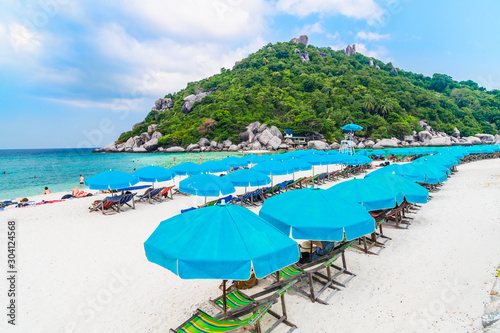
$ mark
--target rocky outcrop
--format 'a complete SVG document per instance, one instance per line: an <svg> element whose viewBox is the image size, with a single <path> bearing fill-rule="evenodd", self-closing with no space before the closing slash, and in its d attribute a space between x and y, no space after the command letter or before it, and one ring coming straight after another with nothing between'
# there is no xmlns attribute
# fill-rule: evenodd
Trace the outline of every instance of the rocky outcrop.
<svg viewBox="0 0 500 333"><path fill-rule="evenodd" d="M269 130L273 136L280 138L278 139L283 139L283 135L279 129L275 126L271 126L271 128Z"/></svg>
<svg viewBox="0 0 500 333"><path fill-rule="evenodd" d="M330 147L330 148L334 150L338 150L340 148L340 144L336 142L335 142L331 144Z"/></svg>
<svg viewBox="0 0 500 333"><path fill-rule="evenodd" d="M394 67L392 67L391 72L392 72L396 75L398 75L398 72L396 68Z"/></svg>
<svg viewBox="0 0 500 333"><path fill-rule="evenodd" d="M174 104L171 98L159 98L159 99L155 101L155 107L152 109L154 110L162 112L163 111L172 109Z"/></svg>
<svg viewBox="0 0 500 333"><path fill-rule="evenodd" d="M290 43L299 44L301 43L304 44L307 48L308 44L308 36L306 35L301 35L300 37L296 38L292 38L290 41Z"/></svg>
<svg viewBox="0 0 500 333"><path fill-rule="evenodd" d="M186 151L185 148L177 146L173 146L175 147L170 147L164 150L167 152L170 153L182 153Z"/></svg>
<svg viewBox="0 0 500 333"><path fill-rule="evenodd" d="M266 128L263 132L258 134L256 137L257 140L264 146L266 146L268 143L273 137L273 136L269 130L269 129Z"/></svg>
<svg viewBox="0 0 500 333"><path fill-rule="evenodd" d="M313 140L308 142L307 147L312 149L321 150L329 149L330 148L328 144L326 142L317 140Z"/></svg>
<svg viewBox="0 0 500 333"><path fill-rule="evenodd" d="M452 144L452 142L450 138L448 137L434 137L436 138L432 138L427 144L429 146L451 146Z"/></svg>
<svg viewBox="0 0 500 333"><path fill-rule="evenodd" d="M483 143L480 141L482 140L477 137L470 136L465 138L469 143L474 145L475 144L479 144Z"/></svg>
<svg viewBox="0 0 500 333"><path fill-rule="evenodd" d="M452 137L459 139L461 135L460 131L455 127L454 129L454 133L451 134Z"/></svg>
<svg viewBox="0 0 500 333"><path fill-rule="evenodd" d="M282 140L275 136L274 136L268 141L267 145L271 147L273 150L277 150L281 144L282 142Z"/></svg>
<svg viewBox="0 0 500 333"><path fill-rule="evenodd" d="M477 136L481 141L482 143L487 144L494 144L495 142L495 136L494 136L490 134L476 134L476 138Z"/></svg>
<svg viewBox="0 0 500 333"><path fill-rule="evenodd" d="M349 56L352 55L356 54L356 47L354 43L352 46L348 45L345 50L345 54Z"/></svg>
<svg viewBox="0 0 500 333"><path fill-rule="evenodd" d="M181 109L181 112L185 113L189 113L192 109L195 102L199 102L205 97L209 95L214 91L212 90L208 91L202 91L195 94L190 95L184 98L184 103Z"/></svg>
<svg viewBox="0 0 500 333"><path fill-rule="evenodd" d="M186 147L186 152L191 152L195 150L200 149L200 146L197 144L191 144Z"/></svg>
<svg viewBox="0 0 500 333"><path fill-rule="evenodd" d="M223 148L228 148L232 145L232 141L228 139L224 141L223 142Z"/></svg>
<svg viewBox="0 0 500 333"><path fill-rule="evenodd" d="M159 147L158 140L157 138L152 138L152 139L146 142L143 146L148 152L156 150Z"/></svg>
<svg viewBox="0 0 500 333"><path fill-rule="evenodd" d="M238 146L237 146L233 144L234 145L230 145L228 148L228 151L238 151Z"/></svg>
<svg viewBox="0 0 500 333"><path fill-rule="evenodd" d="M391 139L383 139L381 140L373 146L374 149L387 148L397 148L398 146L398 145L396 141Z"/></svg>
<svg viewBox="0 0 500 333"><path fill-rule="evenodd" d="M369 64L369 66L373 67L374 65L374 63L372 59L370 59Z"/></svg>
<svg viewBox="0 0 500 333"><path fill-rule="evenodd" d="M377 63L375 66L375 69L380 69L379 65Z"/></svg>
<svg viewBox="0 0 500 333"><path fill-rule="evenodd" d="M418 137L421 142L427 142L431 140L432 139L432 135L427 131L422 131L418 133Z"/></svg>
<svg viewBox="0 0 500 333"><path fill-rule="evenodd" d="M211 145L209 140L205 138L201 138L198 142L197 144L201 147L207 147Z"/></svg>
<svg viewBox="0 0 500 333"><path fill-rule="evenodd" d="M305 62L309 61L309 55L307 51L304 52L300 52L300 50L296 49L294 51L295 54L299 54L300 58L303 61L301 62Z"/></svg>
<svg viewBox="0 0 500 333"><path fill-rule="evenodd" d="M152 132L156 130L159 126L158 124L153 124L148 126L148 130L146 131L151 132Z"/></svg>

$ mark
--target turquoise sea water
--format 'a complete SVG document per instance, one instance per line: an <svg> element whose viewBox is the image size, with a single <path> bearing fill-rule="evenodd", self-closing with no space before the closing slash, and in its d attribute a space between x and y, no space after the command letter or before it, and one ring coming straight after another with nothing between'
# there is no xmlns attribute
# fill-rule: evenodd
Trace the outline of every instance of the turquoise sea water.
<svg viewBox="0 0 500 333"><path fill-rule="evenodd" d="M79 186L79 174L83 175L85 179L100 172L112 169L131 173L136 169L151 165L163 166L168 168L183 162L199 162L201 157L202 161L213 160L219 160L228 156L242 156L241 153L219 152L215 153L151 154L131 154L121 153L109 154L101 153L93 154L91 149L37 149L35 150L0 150L0 200L41 195L46 185L53 192L71 191L72 187ZM173 162L175 157L177 161Z"/></svg>

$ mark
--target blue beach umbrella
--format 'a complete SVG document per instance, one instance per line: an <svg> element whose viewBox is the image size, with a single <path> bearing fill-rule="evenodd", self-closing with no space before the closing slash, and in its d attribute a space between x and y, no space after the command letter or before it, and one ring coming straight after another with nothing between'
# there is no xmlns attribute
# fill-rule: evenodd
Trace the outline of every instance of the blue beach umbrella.
<svg viewBox="0 0 500 333"><path fill-rule="evenodd" d="M186 162L177 165L169 169L172 171L176 173L177 175L182 176L188 175L189 176L198 175L202 173L202 169L201 169L200 165L196 164L192 162Z"/></svg>
<svg viewBox="0 0 500 333"><path fill-rule="evenodd" d="M144 243L145 252L148 260L165 268L184 279L223 279L246 280L250 278L252 266L257 278L262 278L298 261L299 257L299 251L297 243L254 213L245 208L234 205L217 205L190 211L173 217L162 222Z"/></svg>
<svg viewBox="0 0 500 333"><path fill-rule="evenodd" d="M343 198L348 201L358 203L364 206L369 211L393 208L400 204L404 201L404 196L402 192L394 193L390 188L379 186L373 183L363 179L353 179L335 185L328 189L327 191L331 192Z"/></svg>
<svg viewBox="0 0 500 333"><path fill-rule="evenodd" d="M251 154L249 155L243 156L242 159L250 164L257 164L260 159L259 156Z"/></svg>
<svg viewBox="0 0 500 333"><path fill-rule="evenodd" d="M260 172L256 171L252 169L241 169L230 173L222 178L228 177L232 184L236 187L263 186L268 185L271 181L270 177Z"/></svg>
<svg viewBox="0 0 500 333"><path fill-rule="evenodd" d="M288 166L291 166L294 170L294 172L303 171L308 171L312 169L312 164L308 163L305 161L301 159L297 158L294 158L286 160L282 163L284 163Z"/></svg>
<svg viewBox="0 0 500 333"><path fill-rule="evenodd" d="M385 156L386 154L385 150L374 150L370 152L369 152L368 156Z"/></svg>
<svg viewBox="0 0 500 333"><path fill-rule="evenodd" d="M350 123L340 128L345 132L353 132L358 131L363 129L364 128L356 124Z"/></svg>
<svg viewBox="0 0 500 333"><path fill-rule="evenodd" d="M394 193L402 192L407 202L412 203L418 203L423 204L427 203L429 197L429 193L427 189L413 181L410 180L402 176L391 173L386 173L373 177L365 178L366 181L371 182L375 184L380 187L389 188L394 191Z"/></svg>
<svg viewBox="0 0 500 333"><path fill-rule="evenodd" d="M375 221L363 206L350 202L331 192L317 188L307 188L283 193L265 200L259 215L284 233L289 234L295 239L302 239L328 241L343 241L345 236L348 241L375 232Z"/></svg>
<svg viewBox="0 0 500 333"><path fill-rule="evenodd" d="M370 173L365 176L365 178L373 177L378 176L382 174L391 173L397 174L416 182L423 183L426 181L426 173L420 170L414 165L410 164L401 164L403 165L395 164L387 166L377 169Z"/></svg>
<svg viewBox="0 0 500 333"><path fill-rule="evenodd" d="M172 180L176 175L174 171L158 166L147 166L135 171L132 175L136 176L140 181L153 183L156 182L160 182Z"/></svg>
<svg viewBox="0 0 500 333"><path fill-rule="evenodd" d="M201 163L200 168L203 173L216 173L225 172L230 170L230 166L229 166L225 163L221 161L217 161L213 160L212 161L208 161Z"/></svg>
<svg viewBox="0 0 500 333"><path fill-rule="evenodd" d="M139 182L138 178L130 174L120 171L113 170L109 170L95 175L85 180L84 184L93 190L109 190L113 189L124 188L135 185Z"/></svg>
<svg viewBox="0 0 500 333"><path fill-rule="evenodd" d="M243 158L239 158L235 156L231 156L223 159L220 161L235 169L241 167L245 167L250 163Z"/></svg>
<svg viewBox="0 0 500 333"><path fill-rule="evenodd" d="M183 180L179 183L179 191L185 193L191 194L193 195L206 197L209 196L218 197L218 196L231 194L235 192L235 188L229 180L224 177L221 177L209 174L202 174L187 178Z"/></svg>
<svg viewBox="0 0 500 333"><path fill-rule="evenodd" d="M275 160L269 160L258 164L252 168L253 170L258 171L267 175L272 176L286 175L294 172L294 168L286 163L284 162L279 161Z"/></svg>

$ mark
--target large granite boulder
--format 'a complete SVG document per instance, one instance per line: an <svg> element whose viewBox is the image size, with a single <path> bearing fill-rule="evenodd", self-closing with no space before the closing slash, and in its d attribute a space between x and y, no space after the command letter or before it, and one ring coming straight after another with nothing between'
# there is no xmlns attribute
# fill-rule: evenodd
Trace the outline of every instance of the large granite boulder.
<svg viewBox="0 0 500 333"><path fill-rule="evenodd" d="M454 133L451 134L451 136L457 138L457 139L460 138L461 133L460 132L458 129L458 128L455 127L454 129Z"/></svg>
<svg viewBox="0 0 500 333"><path fill-rule="evenodd" d="M301 35L300 37L296 38L292 38L290 41L290 43L298 44L301 43L305 45L307 48L308 42L308 36L306 35Z"/></svg>
<svg viewBox="0 0 500 333"><path fill-rule="evenodd" d="M232 145L232 141L228 139L227 138L224 142L223 140L223 148L228 148Z"/></svg>
<svg viewBox="0 0 500 333"><path fill-rule="evenodd" d="M396 68L394 67L392 67L391 72L392 72L396 75L398 75L398 72Z"/></svg>
<svg viewBox="0 0 500 333"><path fill-rule="evenodd" d="M288 150L289 146L287 144L283 143L279 145L278 149L281 150Z"/></svg>
<svg viewBox="0 0 500 333"><path fill-rule="evenodd" d="M370 148L374 146L375 144L375 142L371 140L367 140L363 142L365 143L364 144L366 148Z"/></svg>
<svg viewBox="0 0 500 333"><path fill-rule="evenodd" d="M450 137L437 137L433 138L429 141L427 143L428 146L451 146L452 144Z"/></svg>
<svg viewBox="0 0 500 333"><path fill-rule="evenodd" d="M211 94L212 91L201 91L201 92L194 94L188 96L184 98L184 103L181 109L181 112L185 113L189 113L192 109L195 102L199 102L205 97Z"/></svg>
<svg viewBox="0 0 500 333"><path fill-rule="evenodd" d="M144 138L143 138L139 136L136 136L134 137L135 145L134 147L138 147L142 146L145 142ZM148 140L151 138L147 138Z"/></svg>
<svg viewBox="0 0 500 333"><path fill-rule="evenodd" d="M248 129L245 131L240 133L239 136L240 141L245 142L252 142L255 140L255 136L254 132Z"/></svg>
<svg viewBox="0 0 500 333"><path fill-rule="evenodd" d="M251 150L258 150L262 149L262 146L260 142L258 141L256 141L249 145L249 146Z"/></svg>
<svg viewBox="0 0 500 333"><path fill-rule="evenodd" d="M340 148L340 144L337 142L335 142L331 144L330 147L330 148L334 150L338 150Z"/></svg>
<svg viewBox="0 0 500 333"><path fill-rule="evenodd" d="M397 148L398 146L397 142L391 139L383 139L381 140L373 146L374 149L387 148Z"/></svg>
<svg viewBox="0 0 500 333"><path fill-rule="evenodd" d="M151 136L146 132L145 132L141 134L140 137L141 139L144 143L150 140L151 138Z"/></svg>
<svg viewBox="0 0 500 333"><path fill-rule="evenodd" d="M480 144L482 143L481 139L477 138L479 137L470 136L465 138L469 143L470 141L470 144Z"/></svg>
<svg viewBox="0 0 500 333"><path fill-rule="evenodd" d="M234 145L232 145L228 147L228 151L238 151L238 146L233 144Z"/></svg>
<svg viewBox="0 0 500 333"><path fill-rule="evenodd" d="M299 51L301 50L296 49L295 48L294 53L299 54L300 58L302 62L306 62L310 60L309 57L308 51L302 52Z"/></svg>
<svg viewBox="0 0 500 333"><path fill-rule="evenodd" d="M155 106L153 109L158 111L162 111L173 108L173 101L169 98L159 98L159 99L155 101Z"/></svg>
<svg viewBox="0 0 500 333"><path fill-rule="evenodd" d="M151 132L156 130L159 126L158 124L152 124L148 126L148 132Z"/></svg>
<svg viewBox="0 0 500 333"><path fill-rule="evenodd" d="M317 140L313 140L308 142L307 147L311 149L324 150L329 148L328 144L326 142Z"/></svg>
<svg viewBox="0 0 500 333"><path fill-rule="evenodd" d="M258 130L261 125L260 122L256 121L251 123L246 127L247 129L247 130L255 134Z"/></svg>
<svg viewBox="0 0 500 333"><path fill-rule="evenodd" d="M476 138L477 136L481 141L482 143L493 144L495 141L495 137L493 135L489 134L476 134Z"/></svg>
<svg viewBox="0 0 500 333"><path fill-rule="evenodd" d="M135 147L131 150L134 152L139 153L143 153L148 151L143 147Z"/></svg>
<svg viewBox="0 0 500 333"><path fill-rule="evenodd" d="M261 124L258 129L257 132L260 133L261 133L267 129L268 129L268 128L267 124Z"/></svg>
<svg viewBox="0 0 500 333"><path fill-rule="evenodd" d="M265 130L257 135L257 138L263 146L267 146L268 142L273 138L273 136L269 130L269 129L266 128Z"/></svg>
<svg viewBox="0 0 500 333"><path fill-rule="evenodd" d="M200 149L200 146L197 144L191 144L186 147L186 152L191 152L195 150L196 149Z"/></svg>
<svg viewBox="0 0 500 333"><path fill-rule="evenodd" d="M280 138L278 139L283 139L283 135L279 129L275 126L272 126L269 130L273 136Z"/></svg>
<svg viewBox="0 0 500 333"><path fill-rule="evenodd" d="M210 142L209 140L205 138L201 138L198 142L197 144L201 147L205 147L210 146Z"/></svg>
<svg viewBox="0 0 500 333"><path fill-rule="evenodd" d="M369 66L373 67L374 65L373 59L370 59L369 64Z"/></svg>
<svg viewBox="0 0 500 333"><path fill-rule="evenodd" d="M495 138L495 144L500 145L500 135L496 135Z"/></svg>
<svg viewBox="0 0 500 333"><path fill-rule="evenodd" d="M278 149L278 148L282 141L281 140L281 139L275 136L274 136L267 142L268 146L271 146L274 150Z"/></svg>
<svg viewBox="0 0 500 333"><path fill-rule="evenodd" d="M153 134L152 132L151 139L159 139L163 137L163 135L159 132L154 132Z"/></svg>
<svg viewBox="0 0 500 333"><path fill-rule="evenodd" d="M218 151L219 150L223 150L224 148L224 144L222 143L218 143L217 146Z"/></svg>
<svg viewBox="0 0 500 333"><path fill-rule="evenodd" d="M149 151L153 151L157 149L159 145L158 143L158 139L156 138L152 138L152 139L146 142L143 146L143 148L145 148L149 153Z"/></svg>
<svg viewBox="0 0 500 333"><path fill-rule="evenodd" d="M359 149L364 149L365 147L364 142L363 144L362 142L358 144L356 148Z"/></svg>
<svg viewBox="0 0 500 333"><path fill-rule="evenodd" d="M345 54L350 56L351 55L357 54L356 53L356 48L354 43L352 46L348 45L345 50Z"/></svg>
<svg viewBox="0 0 500 333"><path fill-rule="evenodd" d="M218 145L219 144L215 141L211 141L210 143L210 147L213 149L216 149Z"/></svg>
<svg viewBox="0 0 500 333"><path fill-rule="evenodd" d="M422 142L426 142L431 140L432 139L432 135L427 131L422 131L418 133L419 140Z"/></svg>
<svg viewBox="0 0 500 333"><path fill-rule="evenodd" d="M404 141L410 143L411 143L415 140L414 139L413 135L406 135L408 136L404 136Z"/></svg>
<svg viewBox="0 0 500 333"><path fill-rule="evenodd" d="M117 150L117 141L114 141L106 146L98 150L98 151L109 152L116 152Z"/></svg>
<svg viewBox="0 0 500 333"><path fill-rule="evenodd" d="M175 147L170 147L165 150L166 152L171 153L182 153L186 151L185 148L177 146L173 146Z"/></svg>
<svg viewBox="0 0 500 333"><path fill-rule="evenodd" d="M126 151L131 151L135 145L135 141L134 138L130 137L132 138L130 138L125 142L124 149Z"/></svg>

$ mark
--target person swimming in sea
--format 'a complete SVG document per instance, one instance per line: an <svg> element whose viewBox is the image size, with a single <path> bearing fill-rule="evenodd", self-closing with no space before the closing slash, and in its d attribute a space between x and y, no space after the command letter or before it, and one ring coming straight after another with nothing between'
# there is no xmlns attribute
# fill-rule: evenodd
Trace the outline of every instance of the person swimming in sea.
<svg viewBox="0 0 500 333"><path fill-rule="evenodd" d="M51 194L51 191L47 188L49 187L45 187L45 189L43 193L44 195L49 194Z"/></svg>

